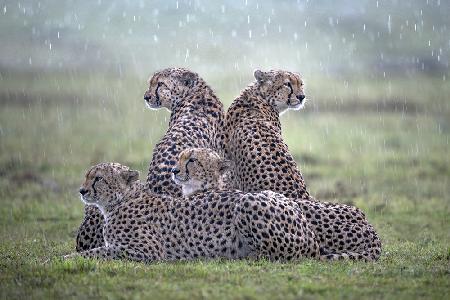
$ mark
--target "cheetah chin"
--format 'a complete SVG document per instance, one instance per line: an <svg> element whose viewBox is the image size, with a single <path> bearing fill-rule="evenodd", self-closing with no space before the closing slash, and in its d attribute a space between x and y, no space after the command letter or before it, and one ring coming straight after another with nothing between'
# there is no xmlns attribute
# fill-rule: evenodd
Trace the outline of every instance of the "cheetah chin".
<svg viewBox="0 0 450 300"><path fill-rule="evenodd" d="M86 196L80 195L80 198L82 202L86 205L94 205L94 204L93 202L88 200L87 198L84 197Z"/></svg>
<svg viewBox="0 0 450 300"><path fill-rule="evenodd" d="M304 100L300 101L298 104L292 105L290 106L289 109L294 110L299 110L304 108L306 100Z"/></svg>
<svg viewBox="0 0 450 300"><path fill-rule="evenodd" d="M172 180L177 184L181 184L186 182L190 179L189 178L187 175L185 178L182 178L173 173L172 174Z"/></svg>
<svg viewBox="0 0 450 300"><path fill-rule="evenodd" d="M157 110L161 108L161 105L152 105L147 101L145 101L147 108L148 108L152 110Z"/></svg>
<svg viewBox="0 0 450 300"><path fill-rule="evenodd" d="M84 196L80 194L80 198L83 203L87 205L90 203L86 200L85 200Z"/></svg>

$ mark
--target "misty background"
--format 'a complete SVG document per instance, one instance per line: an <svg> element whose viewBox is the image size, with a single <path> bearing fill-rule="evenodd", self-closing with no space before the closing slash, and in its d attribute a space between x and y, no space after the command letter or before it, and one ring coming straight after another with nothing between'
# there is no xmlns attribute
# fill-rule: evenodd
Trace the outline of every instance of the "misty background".
<svg viewBox="0 0 450 300"><path fill-rule="evenodd" d="M157 1L55 0L51 1L0 1L0 270L0 298L10 299L37 298L209 298L282 299L315 298L440 298L449 293L450 224L450 96L449 71L450 49L450 2L441 0L280 1ZM382 239L383 253L378 263L326 262L308 261L286 264L258 261L226 261L144 264L127 262L59 261L59 257L74 251L76 231L83 218L83 205L79 199L78 189L88 168L97 163L115 161L139 170L144 180L153 149L167 129L170 114L166 109L152 111L146 108L143 98L148 78L156 71L168 67L185 67L200 74L214 90L226 108L253 79L253 70L283 69L300 73L306 84L307 103L303 110L286 112L281 118L283 137L302 172L311 194L318 200L351 204L361 208Z"/></svg>

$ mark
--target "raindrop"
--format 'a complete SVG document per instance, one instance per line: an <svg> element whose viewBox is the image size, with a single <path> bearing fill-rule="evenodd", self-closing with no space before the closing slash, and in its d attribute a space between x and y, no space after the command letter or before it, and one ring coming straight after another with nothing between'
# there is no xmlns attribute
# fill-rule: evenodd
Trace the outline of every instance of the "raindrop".
<svg viewBox="0 0 450 300"><path fill-rule="evenodd" d="M189 57L189 50L190 49L186 48L185 58L185 62L187 62L187 60Z"/></svg>
<svg viewBox="0 0 450 300"><path fill-rule="evenodd" d="M391 15L388 15L388 31L390 35L392 31L391 22Z"/></svg>
<svg viewBox="0 0 450 300"><path fill-rule="evenodd" d="M252 38L252 30L249 30L248 34L250 39Z"/></svg>

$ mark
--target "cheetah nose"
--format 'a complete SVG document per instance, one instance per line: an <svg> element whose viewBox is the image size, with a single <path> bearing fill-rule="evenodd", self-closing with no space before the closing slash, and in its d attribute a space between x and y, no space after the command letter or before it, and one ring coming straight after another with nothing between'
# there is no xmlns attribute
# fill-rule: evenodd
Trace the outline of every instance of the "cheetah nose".
<svg viewBox="0 0 450 300"><path fill-rule="evenodd" d="M144 94L144 100L149 101L151 98L151 93L148 89Z"/></svg>
<svg viewBox="0 0 450 300"><path fill-rule="evenodd" d="M79 191L81 195L85 195L88 191L88 190L84 188L80 188Z"/></svg>
<svg viewBox="0 0 450 300"><path fill-rule="evenodd" d="M177 167L173 167L175 168L172 168L171 172L176 175L177 174L181 173L180 172L180 171Z"/></svg>
<svg viewBox="0 0 450 300"><path fill-rule="evenodd" d="M298 94L297 99L301 101L305 99L305 95L299 95Z"/></svg>

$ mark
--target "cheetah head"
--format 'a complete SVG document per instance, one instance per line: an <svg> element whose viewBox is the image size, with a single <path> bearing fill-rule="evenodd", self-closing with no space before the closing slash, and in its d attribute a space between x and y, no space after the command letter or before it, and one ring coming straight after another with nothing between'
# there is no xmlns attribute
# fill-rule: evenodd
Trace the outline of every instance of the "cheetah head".
<svg viewBox="0 0 450 300"><path fill-rule="evenodd" d="M304 84L299 74L286 71L277 70L273 70L266 72L259 70L254 70L254 76L256 79L256 87L266 101L280 113L281 113L289 109L297 110L303 107L305 101Z"/></svg>
<svg viewBox="0 0 450 300"><path fill-rule="evenodd" d="M221 158L217 153L210 149L204 148L189 148L181 152L177 164L177 166L172 169L172 176L174 181L178 184L182 186L183 195L188 196L200 190L220 189L223 184L222 180L223 176L230 166L230 161Z"/></svg>
<svg viewBox="0 0 450 300"><path fill-rule="evenodd" d="M144 95L144 99L147 105L150 109L158 109L162 107L172 110L183 98L187 96L201 79L197 74L186 69L180 68L169 68L156 72L149 80L149 87Z"/></svg>
<svg viewBox="0 0 450 300"><path fill-rule="evenodd" d="M130 188L131 184L139 178L139 171L130 170L129 167L116 163L100 163L90 168L85 175L85 181L80 188L81 200L88 205L95 205L103 211L109 205L119 202L123 197L126 191Z"/></svg>

